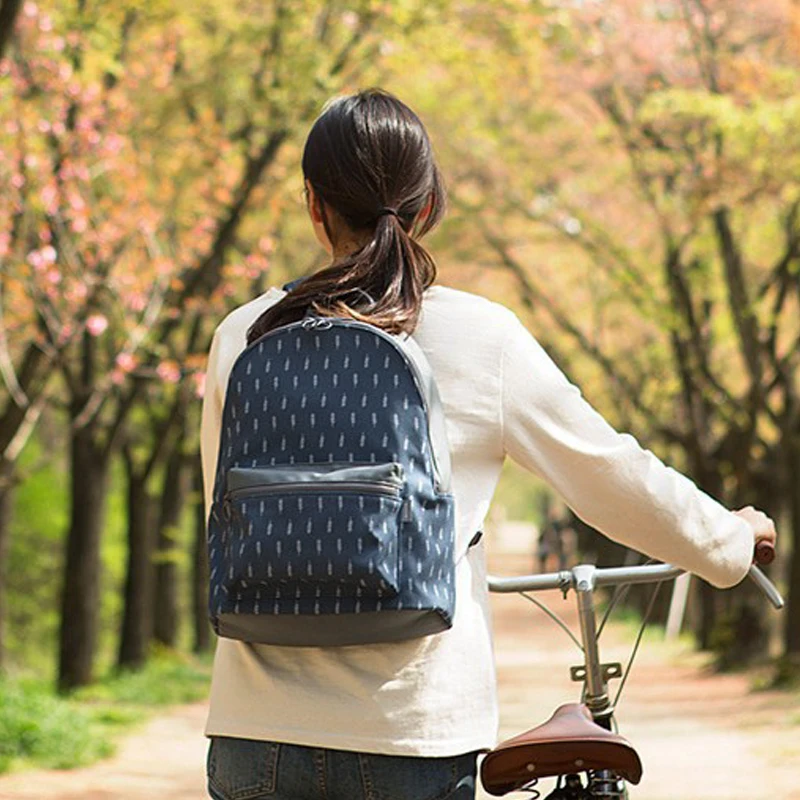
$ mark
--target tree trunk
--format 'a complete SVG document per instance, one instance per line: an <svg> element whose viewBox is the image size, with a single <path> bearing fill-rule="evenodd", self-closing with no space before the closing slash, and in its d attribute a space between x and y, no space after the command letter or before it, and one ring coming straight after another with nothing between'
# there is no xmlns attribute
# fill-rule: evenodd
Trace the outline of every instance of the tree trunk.
<svg viewBox="0 0 800 800"><path fill-rule="evenodd" d="M199 653L209 651L211 644L211 630L208 609L209 576L204 495L201 463L199 456L195 460L193 472L194 537L192 580L192 601L194 625L194 652Z"/></svg>
<svg viewBox="0 0 800 800"><path fill-rule="evenodd" d="M7 563L10 539L10 527L12 507L13 483L13 465L3 460L0 464L0 675L4 671L6 664L6 655L5 651L6 633L7 603L6 593L7 589Z"/></svg>
<svg viewBox="0 0 800 800"><path fill-rule="evenodd" d="M695 633L697 644L700 650L707 651L711 650L713 646L713 634L717 619L717 608L718 594L717 590L705 581L698 579L695 583L696 593L699 609L696 619Z"/></svg>
<svg viewBox="0 0 800 800"><path fill-rule="evenodd" d="M690 618L694 621L693 630L697 647L701 650L708 651L714 648L716 637L715 631L718 623L721 603L720 591L701 579L692 581L694 588L690 600ZM708 463L707 454L699 448L688 454L690 470L689 474L699 488L714 498L722 498L722 483L717 467Z"/></svg>
<svg viewBox="0 0 800 800"><path fill-rule="evenodd" d="M22 6L22 0L0 0L0 59L4 57L7 46L13 34L16 19Z"/></svg>
<svg viewBox="0 0 800 800"><path fill-rule="evenodd" d="M100 544L103 525L108 478L108 455L94 445L94 426L88 425L71 431L70 450L71 505L69 529L67 539L61 607L58 685L60 692L90 684L98 634L100 603Z"/></svg>
<svg viewBox="0 0 800 800"><path fill-rule="evenodd" d="M179 436L167 463L161 499L155 562L154 636L156 640L170 647L176 647L179 621L178 598L178 570L180 521L189 488L188 483L190 476L181 446L182 442Z"/></svg>
<svg viewBox="0 0 800 800"><path fill-rule="evenodd" d="M152 499L147 492L147 477L137 473L135 462L130 454L126 454L125 459L128 476L128 545L127 568L124 595L124 609L117 665L122 668L139 668L145 663L152 632L152 551L154 508Z"/></svg>
<svg viewBox="0 0 800 800"><path fill-rule="evenodd" d="M788 475L787 495L789 500L789 515L792 539L792 551L789 556L789 571L787 591L787 601L784 642L784 654L788 663L800 673L800 436L796 436L788 443L789 451L787 455Z"/></svg>

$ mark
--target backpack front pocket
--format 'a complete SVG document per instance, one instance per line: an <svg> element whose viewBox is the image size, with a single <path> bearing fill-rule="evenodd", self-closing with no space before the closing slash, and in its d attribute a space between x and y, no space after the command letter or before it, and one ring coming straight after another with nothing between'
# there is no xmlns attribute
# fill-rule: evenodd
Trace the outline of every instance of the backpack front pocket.
<svg viewBox="0 0 800 800"><path fill-rule="evenodd" d="M398 591L398 538L402 521L404 478L401 464L335 464L246 468L230 469L222 508L226 582L230 593L251 596L255 593L265 601L303 601L303 605L321 598L393 597Z"/></svg>

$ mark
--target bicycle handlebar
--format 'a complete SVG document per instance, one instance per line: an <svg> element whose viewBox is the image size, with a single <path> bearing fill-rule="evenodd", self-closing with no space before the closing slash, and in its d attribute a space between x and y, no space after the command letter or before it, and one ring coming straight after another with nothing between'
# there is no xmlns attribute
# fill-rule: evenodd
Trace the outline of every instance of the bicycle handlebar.
<svg viewBox="0 0 800 800"><path fill-rule="evenodd" d="M756 543L754 554L754 560L756 564L763 565L769 565L774 560L775 554L775 550L774 546L770 541L763 540Z"/></svg>
<svg viewBox="0 0 800 800"><path fill-rule="evenodd" d="M589 565L581 565L572 569L551 573L505 578L487 576L489 590L496 593L512 593L558 589L565 593L570 589L588 590L599 586L614 585L622 583L637 584L669 580L683 574L686 570L667 564L657 564L627 567L599 568ZM783 608L784 602L777 588L755 563L750 566L747 575L776 609ZM761 541L755 551L755 558L758 563L765 564L770 563L774 556L774 548L771 543Z"/></svg>

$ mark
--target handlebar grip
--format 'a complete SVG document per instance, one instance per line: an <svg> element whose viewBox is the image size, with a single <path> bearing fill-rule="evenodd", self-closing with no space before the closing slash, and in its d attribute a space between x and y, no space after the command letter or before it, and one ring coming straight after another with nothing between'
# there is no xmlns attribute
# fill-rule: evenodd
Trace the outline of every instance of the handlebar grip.
<svg viewBox="0 0 800 800"><path fill-rule="evenodd" d="M762 540L756 544L754 554L754 562L760 565L768 565L774 560L775 554L775 550L774 546L770 541Z"/></svg>

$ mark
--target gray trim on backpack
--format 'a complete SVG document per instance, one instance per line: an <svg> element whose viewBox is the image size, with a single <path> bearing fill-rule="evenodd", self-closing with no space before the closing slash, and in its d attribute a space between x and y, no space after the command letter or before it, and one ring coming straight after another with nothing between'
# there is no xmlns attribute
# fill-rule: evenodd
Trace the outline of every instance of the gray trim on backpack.
<svg viewBox="0 0 800 800"><path fill-rule="evenodd" d="M292 615L220 613L217 617L217 632L220 636L252 642L284 646L336 646L374 644L377 638L380 642L399 641L440 632L450 628L450 621L435 610L406 609L355 614Z"/></svg>
<svg viewBox="0 0 800 800"><path fill-rule="evenodd" d="M285 464L280 467L240 468L235 467L228 470L226 485L227 491L232 491L266 485L286 483L298 484L303 482L324 483L328 482L335 483L362 482L391 484L401 489L404 479L403 465L398 463L374 464L331 463L310 465L306 464L290 466Z"/></svg>

